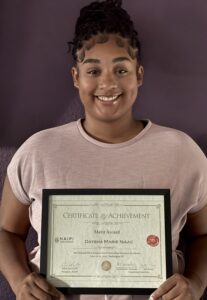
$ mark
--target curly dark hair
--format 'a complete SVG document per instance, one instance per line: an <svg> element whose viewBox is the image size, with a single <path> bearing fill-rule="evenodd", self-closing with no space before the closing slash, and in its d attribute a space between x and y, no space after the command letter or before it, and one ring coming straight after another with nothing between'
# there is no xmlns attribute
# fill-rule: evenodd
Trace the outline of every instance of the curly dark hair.
<svg viewBox="0 0 207 300"><path fill-rule="evenodd" d="M107 34L117 34L124 38L128 40L129 44L132 48L137 50L137 57L140 61L140 54L141 46L140 42L138 38L138 34L134 27L134 25L128 13L122 7L122 0L106 0L101 2L99 1L95 1L81 9L79 18L77 20L75 28L75 33L73 41L68 43L69 47L69 51L72 52L73 57L76 62L78 61L77 52L79 50L84 46L84 42L88 41L90 39L94 36L100 33Z"/></svg>

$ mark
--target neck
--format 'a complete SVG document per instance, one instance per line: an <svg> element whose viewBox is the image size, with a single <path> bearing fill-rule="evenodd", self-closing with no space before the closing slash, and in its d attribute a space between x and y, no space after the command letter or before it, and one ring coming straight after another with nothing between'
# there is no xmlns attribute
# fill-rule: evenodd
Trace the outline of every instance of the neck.
<svg viewBox="0 0 207 300"><path fill-rule="evenodd" d="M88 134L92 137L99 141L107 143L112 143L112 144L124 142L131 139L136 136L139 132L141 132L144 127L142 122L138 121L133 118L124 120L118 122L114 121L110 122L106 122L98 120L92 121L86 117L87 118L83 120L83 127Z"/></svg>

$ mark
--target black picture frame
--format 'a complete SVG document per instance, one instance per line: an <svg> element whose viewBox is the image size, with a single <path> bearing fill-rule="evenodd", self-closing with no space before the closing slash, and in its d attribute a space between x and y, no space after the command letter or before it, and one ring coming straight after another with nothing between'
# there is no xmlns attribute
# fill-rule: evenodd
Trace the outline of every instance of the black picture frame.
<svg viewBox="0 0 207 300"><path fill-rule="evenodd" d="M166 279L172 275L172 252L171 229L171 221L170 198L170 189L44 189L43 192L42 221L41 236L41 250L40 269L40 273L47 279L49 278L48 269L48 257L49 245L48 241L50 237L49 237L48 233L52 226L49 222L50 219L49 214L49 207L51 200L53 196L83 196L87 195L108 196L117 196L121 197L126 195L130 197L133 196L162 196L163 200L164 218L165 256L166 275L164 275ZM71 286L65 287L57 286L58 289L65 294L115 294L148 295L152 293L158 287L129 287L124 287L120 286L116 287L108 287L104 286L94 287L85 287L80 285L75 287Z"/></svg>

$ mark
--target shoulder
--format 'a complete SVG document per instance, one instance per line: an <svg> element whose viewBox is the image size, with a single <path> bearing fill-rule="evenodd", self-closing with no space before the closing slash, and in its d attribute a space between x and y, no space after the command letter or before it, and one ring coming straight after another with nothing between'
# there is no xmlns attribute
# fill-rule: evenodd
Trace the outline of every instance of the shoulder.
<svg viewBox="0 0 207 300"><path fill-rule="evenodd" d="M152 124L151 129L153 132L153 134L160 138L167 140L165 141L170 140L174 142L181 143L191 142L190 143L193 141L191 137L184 132L180 130L174 128L163 126L153 123Z"/></svg>
<svg viewBox="0 0 207 300"><path fill-rule="evenodd" d="M191 136L180 130L155 124L156 123L152 123L151 130L152 135L153 133L154 138L163 142L163 146L168 145L172 145L179 150L185 150L189 151L198 152L206 157L198 145Z"/></svg>
<svg viewBox="0 0 207 300"><path fill-rule="evenodd" d="M187 207L189 208L188 213L194 213L198 211L204 207L207 203L207 159L204 153L193 139L187 134L179 130L157 125L153 123L151 127L152 135L155 139L155 143L160 145L159 148L159 154L162 160L172 161L172 165L169 171L174 177L174 181L176 188L176 192L181 193L181 189L183 192L182 201L179 205L179 209L184 211ZM176 169L174 173L172 173L172 169ZM163 153L167 154L164 157Z"/></svg>
<svg viewBox="0 0 207 300"><path fill-rule="evenodd" d="M38 152L54 150L62 145L62 143L69 139L70 140L74 138L74 137L77 133L77 128L76 121L70 123L56 127L43 130L38 132L34 134L25 141L20 147L17 151L15 155L18 156L20 155L29 153L30 155L37 154Z"/></svg>
<svg viewBox="0 0 207 300"><path fill-rule="evenodd" d="M37 167L43 161L50 160L54 157L57 157L57 154L61 154L66 148L69 150L77 139L78 135L78 131L76 121L70 123L56 127L43 130L38 132L34 134L30 137L18 148L16 152L13 156L9 165L9 169L12 168L18 168L21 166L22 170L30 167L28 166Z"/></svg>
<svg viewBox="0 0 207 300"><path fill-rule="evenodd" d="M34 134L27 140L26 140L25 144L41 143L43 142L45 143L51 140L57 139L55 140L60 140L66 136L66 135L69 137L74 134L77 128L76 121L75 121L64 125L63 125L47 129L40 131Z"/></svg>
<svg viewBox="0 0 207 300"><path fill-rule="evenodd" d="M148 141L149 147L153 147L153 149L164 161L164 158L176 164L180 172L184 171L191 170L191 175L201 171L205 174L205 177L207 177L207 160L205 155L196 142L187 134L180 130L163 126L158 125L153 122L148 132Z"/></svg>

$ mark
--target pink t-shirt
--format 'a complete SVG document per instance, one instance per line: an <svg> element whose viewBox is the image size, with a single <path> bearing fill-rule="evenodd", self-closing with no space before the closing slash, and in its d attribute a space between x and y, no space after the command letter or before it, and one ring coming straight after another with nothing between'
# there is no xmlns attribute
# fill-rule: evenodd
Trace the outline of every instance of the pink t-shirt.
<svg viewBox="0 0 207 300"><path fill-rule="evenodd" d="M203 208L207 203L207 161L204 154L191 138L181 131L157 125L148 121L145 127L138 135L126 142L114 144L100 142L91 137L85 132L80 120L68 124L36 133L25 142L17 151L8 167L8 177L13 191L19 201L26 205L30 205L30 220L32 225L37 232L39 244L41 239L42 188L154 188L171 189L171 206L173 271L182 273L184 269L184 261L182 252L178 250L179 234L186 222L187 214L194 213ZM38 245L31 254L31 262L38 270L40 262L40 250ZM113 300L117 299L121 300L130 299L131 296L112 296ZM104 296L88 296L92 299L104 300ZM144 296L133 296L133 299L149 299ZM82 297L87 300L87 295Z"/></svg>

